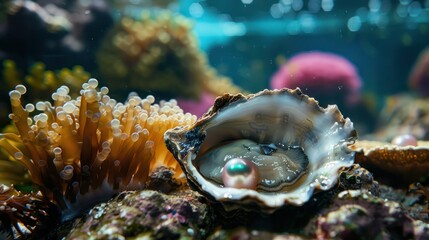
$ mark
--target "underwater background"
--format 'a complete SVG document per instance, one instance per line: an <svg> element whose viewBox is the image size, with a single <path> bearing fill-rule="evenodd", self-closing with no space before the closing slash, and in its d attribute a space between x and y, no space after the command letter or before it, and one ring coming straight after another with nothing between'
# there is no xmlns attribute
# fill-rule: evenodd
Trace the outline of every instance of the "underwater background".
<svg viewBox="0 0 429 240"><path fill-rule="evenodd" d="M20 1L4 1L0 45L2 62L12 60L21 74L25 76L36 63L43 63L46 70L58 71L63 68L70 68L79 65L93 77L110 78L110 74L103 70L103 41L105 45L118 23L126 17L141 19L142 13L151 14L154 19L158 15L170 15L171 21L185 17L193 43L192 50L204 55L204 62L216 70L220 76L228 77L233 84L248 92L256 92L270 87L271 78L287 60L300 53L318 51L336 54L348 60L355 68L362 82L359 93L366 105L358 110L369 117L367 121L359 119L365 132L374 129L377 115L384 104L386 97L409 91L411 86L409 79L414 65L427 44L428 26L428 2L405 0L401 1L381 0L345 2L347 1L317 0L247 1L79 1L75 4L68 1L35 1L34 5L45 10L38 13L34 6L27 6L25 10L17 10ZM155 86L137 90L136 83L122 85L122 99L131 91L150 92L152 88L168 88ZM132 81L147 81L162 85L164 77L149 80L148 73L139 72ZM151 63L159 72L181 60L166 57L163 63ZM345 94L341 81L328 94ZM126 63L130 69L137 64L137 60L130 60ZM160 94L161 97L180 97L180 92L176 94ZM342 103L331 101L323 102L319 99L323 105ZM309 95L304 86L296 85ZM25 27L28 22L32 22L32 28ZM101 80L114 82L120 80L116 79ZM182 93L187 99L191 96L187 93ZM146 32L143 27L135 31ZM114 65L111 59L104 61ZM140 44L140 48L151 47ZM111 89L114 94L120 90ZM114 71L132 71L126 69ZM345 109L346 114L352 112Z"/></svg>
<svg viewBox="0 0 429 240"><path fill-rule="evenodd" d="M3 0L0 4L0 196L0 239L40 237L54 239L66 236L71 239L88 237L103 238L111 230L123 237L149 236L154 239L203 238L261 239L281 236L293 239L367 238L422 239L429 236L428 215L429 126L429 0L99 0ZM304 206L318 211L306 210L296 223L276 223L282 214L301 213L300 207L285 206L273 214L263 210L271 204L243 199L244 207L232 207L239 212L232 218L219 209L229 204L210 195L182 160L182 153L172 145L199 147L201 143L189 138L206 138L197 131L238 100L251 103L254 94L267 89L275 96L283 88L299 89L310 98L301 97L303 111L319 129L318 119L313 119L313 97L319 111L332 113L333 124L348 133L335 141L349 146L354 155L351 164L326 163L335 167L327 171L314 171L309 174L332 175L330 188L315 188L328 191L313 197L313 185ZM126 226L109 225L120 210L122 201L152 216ZM193 129L185 139L177 139L179 134L163 134L176 127ZM98 206L84 218L79 217L96 204L110 200L113 195L115 199L112 206ZM129 222L139 215L135 210L123 213ZM103 225L94 224L97 213L105 216ZM302 93L283 90L282 94L296 98ZM372 228L367 219L376 215L377 227ZM277 104L271 103L265 107L276 112ZM260 148L278 149L264 142ZM338 228L358 219L352 227ZM310 133L298 136L313 141ZM393 216L396 220L388 224L383 220ZM331 109L328 105L337 105L341 113ZM167 230L159 226L174 222ZM251 235L252 231L260 231L260 235ZM154 198L159 205L150 205ZM85 228L94 231L85 235ZM188 206L181 199L189 199ZM77 216L79 223L71 223Z"/></svg>

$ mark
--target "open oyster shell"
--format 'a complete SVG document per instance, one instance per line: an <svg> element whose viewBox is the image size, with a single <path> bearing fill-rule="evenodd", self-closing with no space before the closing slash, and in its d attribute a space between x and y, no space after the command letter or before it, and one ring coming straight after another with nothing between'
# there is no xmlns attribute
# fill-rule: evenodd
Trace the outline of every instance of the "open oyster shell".
<svg viewBox="0 0 429 240"><path fill-rule="evenodd" d="M222 203L227 211L238 207L252 209L258 206L260 210L270 212L286 204L301 205L309 199L315 189L326 190L337 184L338 168L349 166L354 162L354 153L347 147L354 142L356 135L353 124L348 118L344 119L336 105L330 105L325 109L320 107L317 101L304 95L298 88L294 90L286 89L269 91L265 90L256 94L245 96L241 94L233 95L227 94L216 99L213 107L198 121L193 126L172 129L166 132L164 137L168 148L179 162L187 177L189 185L209 198ZM256 186L227 187L223 172L234 168L234 174L247 174L258 173ZM251 162L249 167L244 164L232 166L237 168L225 167L228 162L239 158Z"/></svg>

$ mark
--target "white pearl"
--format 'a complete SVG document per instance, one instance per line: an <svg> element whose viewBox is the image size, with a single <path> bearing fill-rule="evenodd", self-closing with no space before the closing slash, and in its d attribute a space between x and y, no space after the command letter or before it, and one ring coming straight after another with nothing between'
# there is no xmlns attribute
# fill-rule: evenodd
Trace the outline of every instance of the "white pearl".
<svg viewBox="0 0 429 240"><path fill-rule="evenodd" d="M403 134L405 135L400 135L395 137L392 141L392 145L393 144L400 146L417 146L417 138L410 134Z"/></svg>
<svg viewBox="0 0 429 240"><path fill-rule="evenodd" d="M252 161L245 159L239 158L235 158L228 161L225 165L222 170L222 180L225 187L238 188L252 189L256 189L259 182L260 181L258 168Z"/></svg>

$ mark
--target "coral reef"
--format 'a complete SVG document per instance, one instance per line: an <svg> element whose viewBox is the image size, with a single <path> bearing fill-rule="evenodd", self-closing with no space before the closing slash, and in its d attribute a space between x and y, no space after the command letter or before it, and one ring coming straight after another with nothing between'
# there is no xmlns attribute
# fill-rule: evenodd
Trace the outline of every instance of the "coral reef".
<svg viewBox="0 0 429 240"><path fill-rule="evenodd" d="M425 48L420 54L410 74L408 81L409 87L417 92L422 96L425 97L429 97L429 48Z"/></svg>
<svg viewBox="0 0 429 240"><path fill-rule="evenodd" d="M0 187L0 237L17 238L21 237L81 239L92 238L214 239L246 237L251 239L278 238L292 239L361 238L407 238L424 239L429 237L426 182L413 185L410 192L382 185L388 176L404 185L426 176L429 153L429 143L400 135L398 144L369 141L357 141L350 147L357 135L350 120L343 117L335 106L320 108L316 101L297 90L268 90L247 96L240 94L219 96L211 109L200 120L179 108L175 100L155 102L153 95L143 99L132 92L125 103L119 103L109 97L107 87L98 88L98 80L91 79L83 84L78 97L72 97L69 87L61 86L52 96L53 102L40 101L35 104L25 104L26 87L18 85L9 94L12 110L9 116L16 127L4 130L0 135L0 181L10 184L30 179L34 185L33 193L25 194L4 185ZM99 202L105 201L118 193L113 200L98 205L81 218L66 221ZM189 184L203 195L184 187L185 175ZM371 159L380 162L377 169L368 164ZM255 180L268 179L273 181L255 184ZM297 193L292 199L278 197ZM293 221L284 221L285 216L294 216ZM228 198L215 198L219 192ZM368 169L353 164L354 160ZM396 183L390 180L386 182L396 187ZM214 191L209 189L214 185L219 186Z"/></svg>
<svg viewBox="0 0 429 240"><path fill-rule="evenodd" d="M151 173L161 166L172 169L175 178L183 181L183 175L178 164L163 143L163 135L166 130L173 127L192 124L197 118L189 113L184 114L174 100L161 102L155 105L153 95L143 99L131 93L126 103L119 103L109 97L107 88L103 87L97 91L98 81L91 78L87 83L83 83L79 98L72 98L69 94L69 88L63 85L52 94L53 102L43 101L23 106L22 96L27 92L23 85L19 85L9 93L13 112L9 115L20 134L8 133L0 133L0 147L27 169L32 182L38 186L43 195L61 208L64 219L72 217L93 204L109 198L116 192L127 189L141 189L145 187ZM38 114L31 113L37 108Z"/></svg>
<svg viewBox="0 0 429 240"><path fill-rule="evenodd" d="M164 134L167 146L179 162L188 179L190 186L209 198L222 203L227 211L242 208L272 212L285 204L302 205L311 198L313 191L326 190L336 186L339 168L349 166L353 163L354 155L348 147L356 137L356 132L349 118L344 119L336 106L332 105L325 109L320 107L316 100L305 95L299 90L282 89L271 91L267 90L245 96L241 94L233 95L227 94L217 99L210 111L191 127L180 127L169 130Z"/></svg>
<svg viewBox="0 0 429 240"><path fill-rule="evenodd" d="M202 92L200 98L196 100L182 98L178 98L177 100L180 107L185 110L191 112L197 116L200 117L204 115L212 105L214 102L217 96L210 94L206 92Z"/></svg>
<svg viewBox="0 0 429 240"><path fill-rule="evenodd" d="M227 78L219 75L208 63L192 33L192 22L172 13L144 12L140 18L125 17L129 8L135 13L149 5L168 6L174 0L116 1L109 0L83 1L43 1L5 0L0 3L0 57L3 65L0 92L0 127L13 122L0 132L0 239L297 239L429 239L429 71L429 48L423 51L409 79L409 86L420 95L395 96L388 98L377 133L365 137L376 141L356 141L358 128L334 106L322 107L326 104L345 104L339 108L356 123L360 116L370 126L373 122L364 99L360 99L362 82L354 66L344 58L333 54L314 52L296 55L283 65L271 81L272 88L282 88L247 95ZM228 44L245 51L268 48L265 36L251 36L253 31L249 25L223 18L220 26L234 26L246 31L246 40L264 41L259 47L241 40ZM245 85L262 86L264 82L255 76L273 69L262 59L253 59L248 66L236 68L237 75L254 76ZM206 17L212 14L211 3L191 4L189 0L189 11L202 8ZM105 34L114 24L107 2L124 9L114 9L118 20L106 39ZM104 88L84 70L97 74L99 66ZM124 97L130 90L134 90L123 103L111 97ZM315 99L303 94L300 90L282 89L299 87ZM213 53L223 59L218 47ZM154 101L173 97L178 100ZM237 16L231 15L231 20L238 21Z"/></svg>
<svg viewBox="0 0 429 240"><path fill-rule="evenodd" d="M92 209L90 213L81 220L77 227L73 229L65 239L83 239L92 238L96 239L113 238L117 239L134 238L161 239L204 239L212 231L215 222L212 209L206 204L200 201L201 197L197 193L187 190L178 192L171 195L167 195L154 191L146 190L139 192L133 192L123 193L107 203L101 204Z"/></svg>
<svg viewBox="0 0 429 240"><path fill-rule="evenodd" d="M191 23L183 17L166 12L155 17L149 13L143 13L140 20L127 17L120 19L101 46L98 55L98 60L100 71L107 80L107 85L112 89L119 92L126 92L132 89L140 93L149 93L162 98L178 98L194 100L201 103L202 94L207 94L217 96L228 92L237 94L241 90L232 84L230 80L217 74L215 70L208 65L206 58L198 49L196 38L191 33ZM194 113L192 108L184 110ZM210 107L206 104L205 111Z"/></svg>
<svg viewBox="0 0 429 240"><path fill-rule="evenodd" d="M362 82L358 75L355 66L346 59L336 54L320 52L306 52L294 56L285 63L272 78L270 83L272 89L280 89L285 87L290 88L302 88L303 92L318 99L323 104L337 104L345 101L349 104L356 103L360 97L360 90Z"/></svg>

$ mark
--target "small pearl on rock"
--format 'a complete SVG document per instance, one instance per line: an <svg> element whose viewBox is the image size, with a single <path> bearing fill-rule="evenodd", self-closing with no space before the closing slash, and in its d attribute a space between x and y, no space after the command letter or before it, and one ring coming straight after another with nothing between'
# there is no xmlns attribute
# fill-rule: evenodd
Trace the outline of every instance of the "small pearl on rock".
<svg viewBox="0 0 429 240"><path fill-rule="evenodd" d="M403 134L405 135L400 135L395 137L392 141L392 145L393 144L400 146L417 146L417 138L410 134Z"/></svg>
<svg viewBox="0 0 429 240"><path fill-rule="evenodd" d="M225 187L237 188L256 189L259 182L259 172L256 165L252 161L245 159L239 158L235 158L228 161L225 165L222 170L222 180Z"/></svg>

